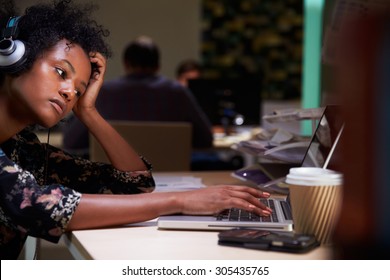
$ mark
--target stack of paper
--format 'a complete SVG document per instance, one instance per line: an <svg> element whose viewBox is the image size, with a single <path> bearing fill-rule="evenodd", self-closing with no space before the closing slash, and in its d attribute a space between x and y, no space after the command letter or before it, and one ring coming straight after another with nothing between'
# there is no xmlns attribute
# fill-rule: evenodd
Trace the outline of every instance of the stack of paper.
<svg viewBox="0 0 390 280"><path fill-rule="evenodd" d="M154 175L154 178L156 183L156 187L155 192L164 192L185 191L199 189L205 187L202 182L201 178L190 176L180 176L158 175Z"/></svg>

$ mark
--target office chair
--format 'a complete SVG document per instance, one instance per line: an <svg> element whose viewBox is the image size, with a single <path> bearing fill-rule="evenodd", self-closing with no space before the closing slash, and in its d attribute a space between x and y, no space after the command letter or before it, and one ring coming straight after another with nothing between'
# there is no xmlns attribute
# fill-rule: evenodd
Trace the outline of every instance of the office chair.
<svg viewBox="0 0 390 280"><path fill-rule="evenodd" d="M134 149L141 155L145 157L153 166L153 171L189 171L192 148L192 127L191 123L181 122L127 121L110 121L110 123L126 141L131 144ZM106 155L95 138L90 134L90 159L94 161L108 162Z"/></svg>

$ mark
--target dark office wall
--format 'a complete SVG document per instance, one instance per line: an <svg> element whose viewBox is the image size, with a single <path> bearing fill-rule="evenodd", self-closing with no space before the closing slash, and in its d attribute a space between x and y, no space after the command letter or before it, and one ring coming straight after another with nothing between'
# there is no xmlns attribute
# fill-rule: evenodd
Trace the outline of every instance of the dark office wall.
<svg viewBox="0 0 390 280"><path fill-rule="evenodd" d="M121 61L122 50L128 41L139 35L148 35L155 39L161 49L162 57L161 64L161 72L169 77L174 77L174 71L179 61L185 58L199 58L200 40L200 0L165 0L161 1L151 0L117 0L113 1L103 0L77 0L74 2L83 3L93 2L101 8L95 14L98 21L110 30L111 34L109 38L109 42L115 55L109 60L106 79L110 79L123 73L123 69ZM14 0L22 10L26 7L38 2L46 1L48 0Z"/></svg>

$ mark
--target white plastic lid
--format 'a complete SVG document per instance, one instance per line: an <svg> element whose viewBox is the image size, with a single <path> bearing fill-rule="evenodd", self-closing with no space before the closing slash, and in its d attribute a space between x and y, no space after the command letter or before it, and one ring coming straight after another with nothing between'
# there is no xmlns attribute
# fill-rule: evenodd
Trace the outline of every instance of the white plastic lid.
<svg viewBox="0 0 390 280"><path fill-rule="evenodd" d="M291 168L286 178L286 183L293 185L316 186L342 185L343 177L341 173L332 170L314 167L298 167L296 168Z"/></svg>

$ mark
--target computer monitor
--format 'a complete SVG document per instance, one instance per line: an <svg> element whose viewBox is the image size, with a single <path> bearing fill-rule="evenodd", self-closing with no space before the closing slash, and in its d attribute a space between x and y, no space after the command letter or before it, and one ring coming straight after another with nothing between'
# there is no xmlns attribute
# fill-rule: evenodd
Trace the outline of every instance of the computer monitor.
<svg viewBox="0 0 390 280"><path fill-rule="evenodd" d="M189 88L204 111L209 118L213 125L259 125L261 122L261 81L254 79L195 79L189 81Z"/></svg>

